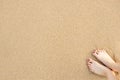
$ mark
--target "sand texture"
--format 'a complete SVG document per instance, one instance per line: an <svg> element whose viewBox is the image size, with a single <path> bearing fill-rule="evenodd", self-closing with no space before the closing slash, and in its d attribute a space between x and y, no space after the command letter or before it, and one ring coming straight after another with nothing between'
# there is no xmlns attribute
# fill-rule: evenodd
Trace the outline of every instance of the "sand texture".
<svg viewBox="0 0 120 80"><path fill-rule="evenodd" d="M120 58L120 0L0 0L0 80L97 80L106 80L106 78L95 75L88 71L86 64L86 58L91 57L95 59L91 54L92 50L98 48L102 49L102 48L106 49L111 56L118 62Z"/></svg>

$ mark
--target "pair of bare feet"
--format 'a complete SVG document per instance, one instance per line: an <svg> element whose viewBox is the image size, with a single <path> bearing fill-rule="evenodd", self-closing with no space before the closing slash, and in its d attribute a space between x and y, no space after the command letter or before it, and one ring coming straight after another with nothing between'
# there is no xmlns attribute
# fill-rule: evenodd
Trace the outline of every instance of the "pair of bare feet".
<svg viewBox="0 0 120 80"><path fill-rule="evenodd" d="M108 80L117 80L115 74L115 72L120 72L120 65L113 60L107 53L105 50L96 50L91 54L94 56L101 62L105 65L103 65L90 58L87 60L87 64L90 71L96 74L107 77Z"/></svg>

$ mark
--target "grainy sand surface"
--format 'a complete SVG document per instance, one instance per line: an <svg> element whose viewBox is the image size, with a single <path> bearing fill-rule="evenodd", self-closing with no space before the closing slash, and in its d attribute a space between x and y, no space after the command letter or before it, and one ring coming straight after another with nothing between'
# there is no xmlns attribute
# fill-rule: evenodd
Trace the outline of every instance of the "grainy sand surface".
<svg viewBox="0 0 120 80"><path fill-rule="evenodd" d="M102 49L102 48L106 49L113 58L117 61L119 61L120 57L120 0L0 0L0 80L106 80L105 78L95 75L88 71L86 64L86 58L91 57L92 50L98 48Z"/></svg>

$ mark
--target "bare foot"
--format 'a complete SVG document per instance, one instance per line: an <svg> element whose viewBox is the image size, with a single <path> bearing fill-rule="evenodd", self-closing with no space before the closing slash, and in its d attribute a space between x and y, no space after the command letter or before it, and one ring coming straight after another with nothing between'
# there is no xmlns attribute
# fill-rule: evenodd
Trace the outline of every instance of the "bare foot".
<svg viewBox="0 0 120 80"><path fill-rule="evenodd" d="M95 50L93 53L94 56L104 64L108 67L115 71L120 71L118 70L119 68L119 67L117 63L115 63L115 61L109 56L105 50Z"/></svg>
<svg viewBox="0 0 120 80"><path fill-rule="evenodd" d="M106 76L106 74L108 70L106 67L93 60L89 58L87 64L88 62L88 66L90 70L91 72L92 70L92 72L102 76Z"/></svg>
<svg viewBox="0 0 120 80"><path fill-rule="evenodd" d="M109 69L106 67L93 60L89 58L87 62L88 68L89 66L90 71L96 74L107 77L108 79L109 80L116 80L114 73Z"/></svg>

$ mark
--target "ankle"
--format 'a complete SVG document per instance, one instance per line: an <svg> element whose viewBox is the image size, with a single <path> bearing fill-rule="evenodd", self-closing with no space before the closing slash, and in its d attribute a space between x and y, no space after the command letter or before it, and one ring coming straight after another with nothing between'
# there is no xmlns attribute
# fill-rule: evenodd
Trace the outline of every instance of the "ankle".
<svg viewBox="0 0 120 80"><path fill-rule="evenodd" d="M109 70L108 70L106 75L108 80L116 80L115 73L113 71Z"/></svg>
<svg viewBox="0 0 120 80"><path fill-rule="evenodd" d="M118 63L114 63L111 65L111 69L116 72L120 71L120 65Z"/></svg>
<svg viewBox="0 0 120 80"><path fill-rule="evenodd" d="M115 67L115 71L119 72L120 74L120 64L118 63L116 63Z"/></svg>

